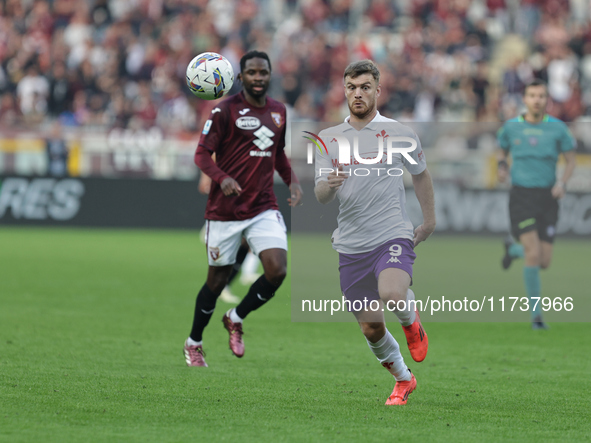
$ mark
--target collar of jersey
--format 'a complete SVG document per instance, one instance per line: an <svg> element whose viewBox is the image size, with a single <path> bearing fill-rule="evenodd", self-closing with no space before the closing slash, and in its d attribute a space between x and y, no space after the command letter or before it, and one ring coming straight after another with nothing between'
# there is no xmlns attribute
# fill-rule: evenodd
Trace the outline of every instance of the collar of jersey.
<svg viewBox="0 0 591 443"><path fill-rule="evenodd" d="M362 130L366 129L373 130L377 130L379 125L378 124L382 118L383 118L379 112L380 111L376 111L376 116L367 125L362 128ZM345 118L344 122L349 124L349 126L344 129L343 132L350 130L355 130L355 128L349 123L350 119L350 115Z"/></svg>
<svg viewBox="0 0 591 443"><path fill-rule="evenodd" d="M534 124L533 123L527 122L524 117L524 115L519 115L518 118L518 122L525 122L530 124ZM549 115L547 114L545 114L541 122L548 122L549 120Z"/></svg>
<svg viewBox="0 0 591 443"><path fill-rule="evenodd" d="M251 104L247 101L242 90L241 92L240 90L239 95L243 103L247 106L251 107L251 110L263 111L266 110L269 105L269 98L267 95L265 105L262 107L258 107Z"/></svg>

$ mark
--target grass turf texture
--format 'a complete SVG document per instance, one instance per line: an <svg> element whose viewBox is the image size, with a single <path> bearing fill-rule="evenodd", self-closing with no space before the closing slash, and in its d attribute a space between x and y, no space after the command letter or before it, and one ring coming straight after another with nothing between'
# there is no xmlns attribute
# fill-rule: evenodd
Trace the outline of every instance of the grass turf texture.
<svg viewBox="0 0 591 443"><path fill-rule="evenodd" d="M289 278L271 303L250 316L245 324L246 357L239 360L230 353L220 319L229 305L220 302L204 337L209 368L186 368L181 347L189 331L196 293L205 279L206 255L196 232L124 231L1 228L0 237L0 441L21 442L109 441L140 442L199 441L379 441L398 439L413 441L496 441L583 440L591 438L590 323L552 324L551 331L530 331L528 323L427 323L431 351L422 365L411 361L401 329L393 323L390 328L400 343L404 358L417 376L418 386L405 407L384 407L395 381L376 361L354 323L290 323ZM520 286L520 270L502 274L498 263L502 249L498 239L434 237L422 253L425 260L416 266L434 267L444 259L454 260L463 277L439 271L425 272L419 290L436 293L449 281L459 293L502 284L505 277ZM557 243L553 273L571 271L570 286L559 288L561 295L580 290L588 280L587 262L588 243L562 240ZM494 257L495 266L483 273L469 254L476 244L480 254ZM243 295L247 289L236 284L234 291Z"/></svg>

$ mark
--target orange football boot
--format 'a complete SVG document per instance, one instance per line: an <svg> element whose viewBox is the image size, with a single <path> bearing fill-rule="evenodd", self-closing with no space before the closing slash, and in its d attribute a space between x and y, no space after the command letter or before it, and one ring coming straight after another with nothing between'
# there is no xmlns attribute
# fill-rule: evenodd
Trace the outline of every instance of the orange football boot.
<svg viewBox="0 0 591 443"><path fill-rule="evenodd" d="M411 373L411 381L397 381L392 393L384 405L405 405L407 402L408 396L416 389L417 383L415 376Z"/></svg>
<svg viewBox="0 0 591 443"><path fill-rule="evenodd" d="M421 323L418 310L415 309L416 317L414 322L408 326L402 326L406 337L408 347L412 358L417 362L422 362L426 357L428 349L428 337Z"/></svg>

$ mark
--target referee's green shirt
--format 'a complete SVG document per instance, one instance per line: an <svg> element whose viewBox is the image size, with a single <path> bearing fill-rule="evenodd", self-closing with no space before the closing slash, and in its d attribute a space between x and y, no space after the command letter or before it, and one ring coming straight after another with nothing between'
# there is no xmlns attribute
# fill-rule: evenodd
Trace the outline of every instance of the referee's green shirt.
<svg viewBox="0 0 591 443"><path fill-rule="evenodd" d="M576 141L565 123L546 114L540 123L534 124L527 122L522 115L508 121L497 131L497 139L500 146L506 152L511 154L512 159L511 176L513 186L517 186L529 188L551 188L556 180L556 165L560 153L575 149Z"/></svg>

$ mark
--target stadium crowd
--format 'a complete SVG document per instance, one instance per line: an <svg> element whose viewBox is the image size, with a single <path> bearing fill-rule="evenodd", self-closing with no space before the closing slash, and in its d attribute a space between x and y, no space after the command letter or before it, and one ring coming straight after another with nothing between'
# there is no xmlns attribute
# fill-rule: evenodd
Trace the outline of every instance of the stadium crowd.
<svg viewBox="0 0 591 443"><path fill-rule="evenodd" d="M0 124L3 128L47 124L57 119L66 126L141 128L157 125L171 132L192 132L200 128L214 104L193 98L185 86L185 66L198 52L217 51L228 57L237 73L239 57L252 47L269 53L273 62L272 96L290 105L293 118L338 121L346 109L341 77L345 66L352 60L370 58L378 63L383 76L380 111L404 121L501 121L517 113L524 84L536 76L549 82L550 114L569 122L591 114L591 19L584 0L526 0L517 3L504 0L368 0L359 3L352 0L132 0L124 2L109 0L5 0L0 3Z"/></svg>

